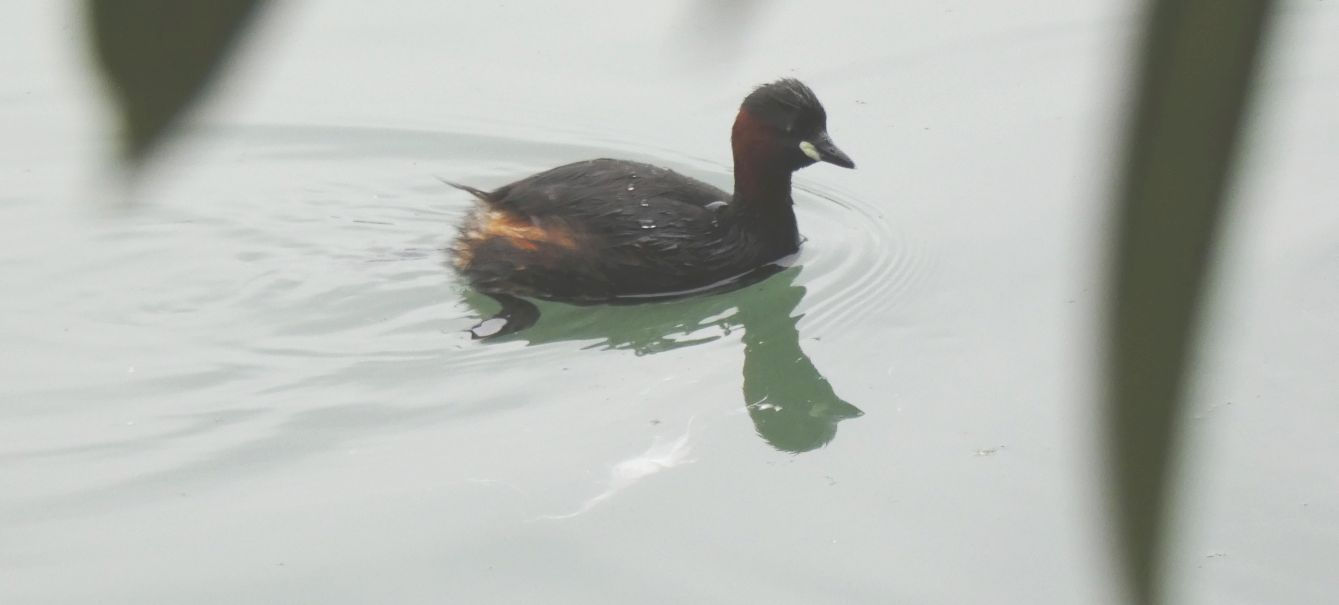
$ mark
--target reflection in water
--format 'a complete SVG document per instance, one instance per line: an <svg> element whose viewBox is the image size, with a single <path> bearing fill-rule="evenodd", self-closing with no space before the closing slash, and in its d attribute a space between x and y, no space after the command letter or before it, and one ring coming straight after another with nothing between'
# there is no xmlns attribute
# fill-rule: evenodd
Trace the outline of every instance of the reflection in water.
<svg viewBox="0 0 1339 605"><path fill-rule="evenodd" d="M797 453L821 447L834 439L839 421L863 415L859 409L838 397L830 384L800 347L797 324L800 318L791 315L806 291L803 287L790 284L798 271L792 270L771 280L785 287L768 288L764 295L748 297L739 305L739 321L744 327L743 395L748 411L760 436L777 449Z"/></svg>
<svg viewBox="0 0 1339 605"><path fill-rule="evenodd" d="M798 319L793 314L806 289L793 283L801 268L792 266L761 282L727 293L632 307L605 307L587 308L540 302L543 317L536 325L498 341L522 340L535 344L563 341L592 341L591 348L629 349L641 356L715 340L723 333L744 329L743 401L760 437L779 450L800 453L821 447L834 439L839 421L863 415L859 409L841 399L799 346ZM481 317L493 313L490 299L470 291L465 298Z"/></svg>

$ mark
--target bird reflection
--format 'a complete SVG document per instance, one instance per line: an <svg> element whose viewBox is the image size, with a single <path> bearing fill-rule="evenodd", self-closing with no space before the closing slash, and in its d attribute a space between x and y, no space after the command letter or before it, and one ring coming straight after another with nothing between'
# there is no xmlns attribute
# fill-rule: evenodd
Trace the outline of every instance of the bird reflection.
<svg viewBox="0 0 1339 605"><path fill-rule="evenodd" d="M586 308L538 302L543 308L541 320L533 326L497 341L521 340L536 344L564 341L592 341L591 347L630 350L641 356L712 341L739 328L743 330L743 401L759 436L777 450L799 453L822 447L834 438L840 421L861 416L864 412L841 398L800 347L795 310L805 293L805 287L794 284L801 267L774 268L766 274L753 277L758 282L726 293L635 306ZM468 292L465 300L481 316L489 316L493 308L488 298Z"/></svg>

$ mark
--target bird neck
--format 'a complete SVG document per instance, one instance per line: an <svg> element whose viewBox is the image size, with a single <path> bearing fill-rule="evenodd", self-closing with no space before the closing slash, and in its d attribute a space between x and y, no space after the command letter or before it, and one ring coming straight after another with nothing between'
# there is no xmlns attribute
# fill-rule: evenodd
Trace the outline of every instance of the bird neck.
<svg viewBox="0 0 1339 605"><path fill-rule="evenodd" d="M732 133L732 147L734 159L734 189L732 205L741 222L755 227L759 233L766 234L770 243L784 254L792 252L798 247L798 234L791 193L793 170L787 165L782 147L775 139L772 129L760 123L745 110L741 110L736 119Z"/></svg>

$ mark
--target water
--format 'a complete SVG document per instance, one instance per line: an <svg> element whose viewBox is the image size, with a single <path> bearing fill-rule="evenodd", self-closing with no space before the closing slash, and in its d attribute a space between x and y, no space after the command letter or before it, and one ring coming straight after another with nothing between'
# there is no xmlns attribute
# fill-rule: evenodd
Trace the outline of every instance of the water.
<svg viewBox="0 0 1339 605"><path fill-rule="evenodd" d="M94 82L86 81L74 8L24 1L1 34L0 271L0 486L0 602L918 602L1115 603L1102 512L1093 351L1101 285L1103 202L1132 7L1098 2L993 9L965 3L822 8L796 2L733 14L746 32L702 26L710 4L442 7L427 1L392 11L329 4L277 6L196 126L140 188L125 194L102 179L111 141ZM1172 557L1179 603L1315 603L1334 594L1339 545L1334 339L1339 332L1335 117L1339 11L1325 3L1288 4L1222 269L1189 424L1191 442ZM797 210L806 245L787 271L737 292L650 305L582 308L547 303L536 327L496 344L473 343L463 331L493 308L445 271L443 250L470 200L435 177L490 187L574 159L611 156L666 165L721 186L730 184L727 137L735 106L749 86L784 74L805 78L827 105L833 137L861 167L853 173L819 165L797 175Z"/></svg>

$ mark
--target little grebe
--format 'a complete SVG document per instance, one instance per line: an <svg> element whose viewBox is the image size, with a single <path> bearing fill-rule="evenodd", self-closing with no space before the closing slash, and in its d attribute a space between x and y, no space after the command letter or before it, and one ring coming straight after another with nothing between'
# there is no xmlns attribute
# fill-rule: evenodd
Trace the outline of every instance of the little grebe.
<svg viewBox="0 0 1339 605"><path fill-rule="evenodd" d="M832 141L826 131L826 112L813 92L797 79L783 79L757 88L743 101L733 126L734 194L663 168L630 161L597 159L560 166L487 192L448 182L478 198L478 208L462 226L453 248L455 268L478 290L503 305L498 315L473 327L474 338L502 335L528 327L539 317L536 307L519 296L581 304L624 302L669 298L705 291L732 282L797 251L800 243L791 194L791 174L818 161L854 169L854 164Z"/></svg>

